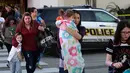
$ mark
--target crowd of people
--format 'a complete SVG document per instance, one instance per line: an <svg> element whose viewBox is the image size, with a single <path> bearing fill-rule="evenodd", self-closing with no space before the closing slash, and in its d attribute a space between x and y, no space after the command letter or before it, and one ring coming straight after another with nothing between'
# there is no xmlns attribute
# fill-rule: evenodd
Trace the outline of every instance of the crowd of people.
<svg viewBox="0 0 130 73"><path fill-rule="evenodd" d="M43 54L43 53L39 47L38 49L37 39L36 41L37 35L38 33L39 35L39 31L44 32L46 27L46 23L45 23L44 19L39 16L38 15L37 9L34 7L30 8L29 11L24 13L25 14L20 14L19 8L18 7L14 7L14 9L9 6L5 6L3 10L0 13L0 39L1 37L0 45L1 49L3 44L7 47L8 55L7 61L8 61L7 65L10 69L11 73L22 73L21 62L24 58L26 62L26 69L27 73L34 73L34 72L36 68L37 67L41 69L42 68L39 63L40 59ZM84 67L85 67L84 59L83 59L81 50L82 46L81 47L82 38L84 37L85 33L85 27L81 26L81 16L79 12L75 10L68 9L65 11L61 8L58 13L59 13L59 16L57 16L55 24L56 24L58 30L57 39L57 46L60 51L59 69L59 73L85 73ZM107 73L123 73L126 69L130 68L130 59L129 61L130 55L128 53L127 49L121 50L124 46L125 44L125 48L128 48L130 43L130 23L127 21L120 21L118 24L114 37L115 38L110 39L110 40L107 47L106 48L106 65L109 66L109 72Z"/></svg>
<svg viewBox="0 0 130 73"><path fill-rule="evenodd" d="M21 64L21 62L23 59L24 58L26 62L26 67L27 73L34 73L34 72L36 68L37 67L41 69L42 68L39 64L40 56L41 51L40 53L38 46L37 48L37 42L36 38L39 31L44 31L44 28L46 28L42 25L45 25L44 20L41 18L37 16L37 9L33 7L27 12L23 13L25 14L20 14L19 9L20 8L16 7L12 8L11 6L5 6L4 9L2 9L0 13L1 17L0 20L1 26L0 24L1 34L1 39L2 41L0 43L2 43L1 45L1 49L3 44L6 46L8 53L8 55L7 62L8 60L7 67L11 68L10 69L11 73L22 73Z"/></svg>

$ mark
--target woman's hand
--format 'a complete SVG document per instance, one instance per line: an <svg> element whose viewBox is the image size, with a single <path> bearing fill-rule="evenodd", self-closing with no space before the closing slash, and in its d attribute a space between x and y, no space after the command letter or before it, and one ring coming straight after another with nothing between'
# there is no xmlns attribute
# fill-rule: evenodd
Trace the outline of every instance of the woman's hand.
<svg viewBox="0 0 130 73"><path fill-rule="evenodd" d="M120 62L117 62L112 65L116 68L120 68L124 65Z"/></svg>
<svg viewBox="0 0 130 73"><path fill-rule="evenodd" d="M44 31L45 28L43 26L39 26L38 29L39 30Z"/></svg>

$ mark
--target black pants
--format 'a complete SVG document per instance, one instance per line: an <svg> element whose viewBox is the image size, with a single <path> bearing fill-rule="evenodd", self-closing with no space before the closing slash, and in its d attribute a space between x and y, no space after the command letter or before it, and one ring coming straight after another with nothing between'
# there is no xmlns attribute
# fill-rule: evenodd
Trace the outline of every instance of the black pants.
<svg viewBox="0 0 130 73"><path fill-rule="evenodd" d="M23 54L25 58L26 62L26 67L27 73L34 73L34 72L36 68L37 59L39 55L39 51L23 51Z"/></svg>
<svg viewBox="0 0 130 73"><path fill-rule="evenodd" d="M11 51L12 44L7 44L9 43L4 42L4 44L6 47L9 55L10 49Z"/></svg>

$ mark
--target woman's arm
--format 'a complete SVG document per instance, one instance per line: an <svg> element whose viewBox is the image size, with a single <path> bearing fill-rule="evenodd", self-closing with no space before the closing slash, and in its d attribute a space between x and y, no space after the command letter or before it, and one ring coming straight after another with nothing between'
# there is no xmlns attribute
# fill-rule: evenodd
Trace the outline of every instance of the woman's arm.
<svg viewBox="0 0 130 73"><path fill-rule="evenodd" d="M43 25L45 25L45 21L40 17L38 17L38 18Z"/></svg>
<svg viewBox="0 0 130 73"><path fill-rule="evenodd" d="M107 66L109 66L117 68L120 68L124 65L120 62L114 62L116 63L112 62L112 55L108 54L106 56L106 62L105 62Z"/></svg>
<svg viewBox="0 0 130 73"><path fill-rule="evenodd" d="M83 37L76 31L71 29L72 28L66 27L66 31L78 40L79 40Z"/></svg>
<svg viewBox="0 0 130 73"><path fill-rule="evenodd" d="M65 30L74 37L78 40L82 39L82 37L77 31L73 30L65 25L66 24L61 24L60 26L56 26L59 28L63 30Z"/></svg>
<svg viewBox="0 0 130 73"><path fill-rule="evenodd" d="M45 27L44 29L44 26L38 26L38 30L43 31L44 31Z"/></svg>
<svg viewBox="0 0 130 73"><path fill-rule="evenodd" d="M36 20L34 20L34 24L37 29L37 30L44 31L45 27L44 26L39 24Z"/></svg>
<svg viewBox="0 0 130 73"><path fill-rule="evenodd" d="M108 54L106 54L106 60L105 64L108 66L111 66L113 62L112 61L112 55Z"/></svg>

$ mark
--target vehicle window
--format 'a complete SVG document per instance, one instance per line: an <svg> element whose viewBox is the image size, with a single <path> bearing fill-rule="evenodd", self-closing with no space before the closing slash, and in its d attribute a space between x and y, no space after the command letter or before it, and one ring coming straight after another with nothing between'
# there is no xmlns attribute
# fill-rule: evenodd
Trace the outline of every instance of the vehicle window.
<svg viewBox="0 0 130 73"><path fill-rule="evenodd" d="M84 21L96 21L96 19L93 11L79 11L81 15L81 20Z"/></svg>
<svg viewBox="0 0 130 73"><path fill-rule="evenodd" d="M47 27L51 29L49 30L52 30L54 32L52 33L57 32L55 23L56 19L56 18L58 15L58 9L44 9L42 13L41 14L41 18L42 16L45 22Z"/></svg>
<svg viewBox="0 0 130 73"><path fill-rule="evenodd" d="M52 9L48 10L44 10L41 15L44 19L44 20L46 23L51 22L53 22L51 21L55 22L56 18L58 15L58 10L55 10Z"/></svg>
<svg viewBox="0 0 130 73"><path fill-rule="evenodd" d="M115 20L115 18L114 18L108 14L104 12L100 11L96 11L94 12L96 17L96 21L101 22L114 22Z"/></svg>

